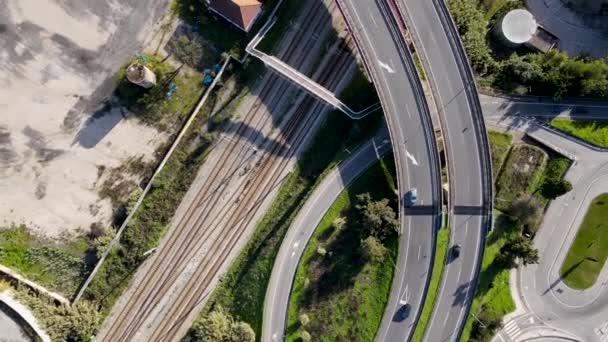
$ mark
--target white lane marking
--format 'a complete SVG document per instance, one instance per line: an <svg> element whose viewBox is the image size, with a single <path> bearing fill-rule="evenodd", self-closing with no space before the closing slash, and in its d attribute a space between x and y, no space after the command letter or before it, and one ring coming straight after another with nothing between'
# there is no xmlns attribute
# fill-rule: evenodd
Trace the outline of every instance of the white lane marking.
<svg viewBox="0 0 608 342"><path fill-rule="evenodd" d="M293 247L294 249L298 247L299 245L299 241L296 241L293 245Z"/></svg>
<svg viewBox="0 0 608 342"><path fill-rule="evenodd" d="M421 246L419 246L418 251L418 260L420 260L421 252Z"/></svg>
<svg viewBox="0 0 608 342"><path fill-rule="evenodd" d="M374 17L371 13L370 11L370 17L375 27L378 28L378 25L375 19L374 18Z"/></svg>
<svg viewBox="0 0 608 342"><path fill-rule="evenodd" d="M292 252L291 257L292 258L295 256L296 252L294 252L296 251Z"/></svg>
<svg viewBox="0 0 608 342"><path fill-rule="evenodd" d="M395 73L394 69L389 65L385 63L381 62L383 61L378 60L378 63L380 67L384 69L388 72L392 74Z"/></svg>
<svg viewBox="0 0 608 342"><path fill-rule="evenodd" d="M410 152L406 150L406 157L411 160L414 165L418 166L418 163L414 157Z"/></svg>

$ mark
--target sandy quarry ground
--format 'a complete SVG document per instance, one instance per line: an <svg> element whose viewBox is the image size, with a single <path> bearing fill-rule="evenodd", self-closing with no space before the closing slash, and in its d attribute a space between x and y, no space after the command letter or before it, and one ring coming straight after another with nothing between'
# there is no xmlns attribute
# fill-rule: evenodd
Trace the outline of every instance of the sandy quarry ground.
<svg viewBox="0 0 608 342"><path fill-rule="evenodd" d="M56 237L80 230L87 231L93 222L108 224L112 213L111 201L99 197L98 166L117 167L130 158L150 159L153 152L166 136L139 123L123 110L114 108L107 103L114 86L114 74L122 64L148 40L156 29L169 2L164 0L0 0L0 226L23 223L37 232L50 237Z"/></svg>

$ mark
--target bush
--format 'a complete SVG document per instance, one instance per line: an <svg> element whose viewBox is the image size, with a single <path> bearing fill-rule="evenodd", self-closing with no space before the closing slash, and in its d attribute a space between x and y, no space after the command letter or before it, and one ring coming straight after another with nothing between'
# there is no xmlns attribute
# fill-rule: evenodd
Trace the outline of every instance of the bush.
<svg viewBox="0 0 608 342"><path fill-rule="evenodd" d="M363 230L369 234L381 240L383 240L393 232L397 231L399 227L399 223L396 217L395 211L390 207L388 198L377 201L373 201L369 193L357 195L358 204L355 206L359 212L360 220Z"/></svg>
<svg viewBox="0 0 608 342"><path fill-rule="evenodd" d="M308 315L306 314L301 314L299 317L299 321L301 326L305 326L309 324L310 323L310 319Z"/></svg>
<svg viewBox="0 0 608 342"><path fill-rule="evenodd" d="M541 190L544 197L552 200L558 197L567 193L572 190L572 184L568 181L564 179L550 179L545 181L543 185Z"/></svg>
<svg viewBox="0 0 608 342"><path fill-rule="evenodd" d="M18 290L16 294L19 300L29 307L38 321L40 322L53 341L93 341L96 332L101 322L101 316L94 306L85 301L80 301L77 305L70 307L62 305L55 305L51 300L37 295L27 290Z"/></svg>
<svg viewBox="0 0 608 342"><path fill-rule="evenodd" d="M193 68L198 68L201 64L204 56L203 41L198 37L189 38L189 37L185 35L181 35L179 38L170 40L168 44L168 47L178 60Z"/></svg>
<svg viewBox="0 0 608 342"><path fill-rule="evenodd" d="M538 250L532 245L531 241L519 235L516 237L509 240L505 245L501 247L500 252L496 260L504 267L510 268L516 266L515 263L516 258L521 258L523 265L533 264L537 264L539 260Z"/></svg>
<svg viewBox="0 0 608 342"><path fill-rule="evenodd" d="M535 196L523 196L514 201L509 205L508 212L521 226L529 231L534 232L538 229L538 226L542 217L542 207L540 202Z"/></svg>
<svg viewBox="0 0 608 342"><path fill-rule="evenodd" d="M207 315L203 316L196 320L185 339L187 341L214 342L220 341L225 342L255 342L255 334L252 328L246 322L237 322L219 306L218 308Z"/></svg>
<svg viewBox="0 0 608 342"><path fill-rule="evenodd" d="M497 69L498 65L492 57L491 52L486 41L487 23L482 12L477 7L475 2L471 0L450 0L449 5L454 19L458 28L463 44L471 63L472 67L478 72L483 75L489 72L493 72Z"/></svg>
<svg viewBox="0 0 608 342"><path fill-rule="evenodd" d="M308 342L312 341L312 337L311 337L310 333L304 330L302 331L301 331L299 339L303 342Z"/></svg>
<svg viewBox="0 0 608 342"><path fill-rule="evenodd" d="M361 245L360 246L362 255L364 259L368 261L379 262L383 259L387 252L386 247L384 247L378 239L373 236L370 236L365 239L361 241Z"/></svg>

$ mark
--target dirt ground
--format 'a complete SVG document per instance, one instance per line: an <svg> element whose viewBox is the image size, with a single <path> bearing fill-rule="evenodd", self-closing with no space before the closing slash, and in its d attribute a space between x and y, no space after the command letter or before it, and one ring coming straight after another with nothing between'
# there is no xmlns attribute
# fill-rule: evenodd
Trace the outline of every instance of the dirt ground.
<svg viewBox="0 0 608 342"><path fill-rule="evenodd" d="M114 168L133 158L150 159L153 152L167 136L139 123L124 110L114 107L109 97L115 86L115 74L120 66L150 40L170 2L162 0L107 0L0 0L0 111L0 226L22 223L47 237L55 237L80 230L88 231L90 225L95 222L109 223L113 207L108 199L102 200L98 194L101 182L99 167Z"/></svg>

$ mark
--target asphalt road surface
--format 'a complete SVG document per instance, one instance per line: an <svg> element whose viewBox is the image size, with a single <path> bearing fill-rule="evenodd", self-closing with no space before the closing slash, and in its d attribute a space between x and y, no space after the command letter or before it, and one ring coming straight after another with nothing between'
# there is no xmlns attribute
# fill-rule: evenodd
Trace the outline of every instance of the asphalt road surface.
<svg viewBox="0 0 608 342"><path fill-rule="evenodd" d="M429 112L413 62L402 35L391 11L384 0L378 1L338 1L365 60L379 94L389 128L396 164L401 202L400 209L401 232L398 259L390 294L381 325L375 339L381 341L406 341L412 333L420 313L421 305L424 301L434 254L436 231L440 223L440 186L439 161ZM418 202L416 207L412 209L405 208L403 200L405 193L416 187L418 191ZM404 300L411 305L410 314L401 321L395 317Z"/></svg>
<svg viewBox="0 0 608 342"><path fill-rule="evenodd" d="M412 31L417 50L424 63L437 105L444 134L450 170L450 249L440 288L429 324L426 330L424 340L434 342L454 341L458 340L468 316L468 312L475 290L485 242L485 235L490 225L490 215L492 187L488 145L476 91L466 60L460 52L459 41L447 12L441 6L440 0L397 0L404 12L408 26ZM454 245L461 245L460 257L449 257Z"/></svg>
<svg viewBox="0 0 608 342"><path fill-rule="evenodd" d="M390 150L390 145L388 133L384 127L378 134L363 145L328 175L324 179L315 190L298 213L281 245L274 264L266 294L261 341L275 341L282 340L285 329L290 295L293 281L300 260L308 241L325 214L343 190L355 179L378 160L382 155Z"/></svg>

